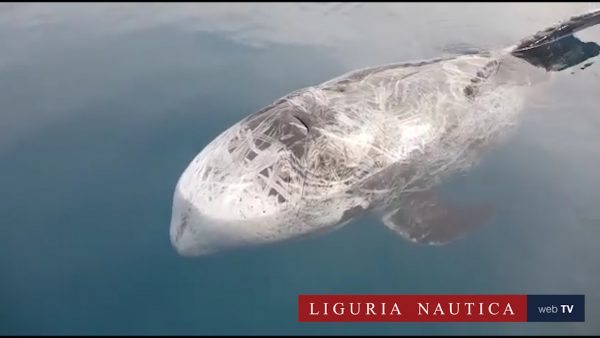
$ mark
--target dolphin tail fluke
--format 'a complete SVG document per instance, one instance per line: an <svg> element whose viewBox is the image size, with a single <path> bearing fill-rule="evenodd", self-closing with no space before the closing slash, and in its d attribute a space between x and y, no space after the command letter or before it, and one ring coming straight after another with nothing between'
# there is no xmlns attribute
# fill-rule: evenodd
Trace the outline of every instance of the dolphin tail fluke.
<svg viewBox="0 0 600 338"><path fill-rule="evenodd" d="M587 28L600 24L600 9L583 14L575 16L550 27L522 40L519 44L514 47L511 52L512 55L523 59L535 66L542 67L549 71L559 71L574 66L600 54L600 46L593 42L583 42L574 36L573 34Z"/></svg>

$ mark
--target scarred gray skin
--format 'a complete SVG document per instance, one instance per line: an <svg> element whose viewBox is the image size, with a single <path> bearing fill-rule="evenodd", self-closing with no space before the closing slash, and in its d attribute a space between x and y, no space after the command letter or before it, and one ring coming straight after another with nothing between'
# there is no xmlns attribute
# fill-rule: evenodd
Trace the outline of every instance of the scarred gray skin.
<svg viewBox="0 0 600 338"><path fill-rule="evenodd" d="M182 174L175 189L170 234L172 244L182 256L198 256L242 246L270 243L335 229L368 211L378 213L386 226L411 241L435 244L452 240L490 215L487 208L474 209L467 218L439 201L431 189L447 177L471 167L485 150L497 143L518 121L529 87L548 77L545 69L533 67L533 62L517 52L532 49L535 43L547 43L562 37L565 23L561 23L502 51L457 56L414 63L397 63L355 71L318 85L308 87L292 93L237 123L222 133L197 155ZM570 33L599 22L600 10L570 19Z"/></svg>

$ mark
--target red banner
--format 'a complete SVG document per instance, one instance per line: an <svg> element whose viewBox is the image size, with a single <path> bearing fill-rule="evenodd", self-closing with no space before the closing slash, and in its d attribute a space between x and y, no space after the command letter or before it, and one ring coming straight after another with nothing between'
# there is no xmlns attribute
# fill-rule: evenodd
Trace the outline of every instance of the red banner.
<svg viewBox="0 0 600 338"><path fill-rule="evenodd" d="M522 295L298 295L298 321L303 322L527 322L527 295Z"/></svg>

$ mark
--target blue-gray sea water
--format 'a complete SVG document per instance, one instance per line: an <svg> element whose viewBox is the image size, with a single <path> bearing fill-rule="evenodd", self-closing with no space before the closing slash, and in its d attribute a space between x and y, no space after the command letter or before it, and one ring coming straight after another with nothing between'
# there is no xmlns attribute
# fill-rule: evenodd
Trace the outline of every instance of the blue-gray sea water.
<svg viewBox="0 0 600 338"><path fill-rule="evenodd" d="M168 231L174 187L179 176L194 156L226 127L293 90L321 82L353 69L390 62L425 59L472 49L501 49L559 20L600 6L596 3L397 4L305 3L269 4L0 4L0 334L515 334L600 334L600 185L600 64L559 73L552 83L532 97L517 132L467 174L446 181L443 190L464 200L492 202L497 212L487 226L448 246L415 246L392 233L372 217L365 216L337 231L316 237L191 259L178 256L170 244ZM297 295L302 293L467 294L586 294L586 323L298 323ZM578 33L579 38L600 40L600 26Z"/></svg>

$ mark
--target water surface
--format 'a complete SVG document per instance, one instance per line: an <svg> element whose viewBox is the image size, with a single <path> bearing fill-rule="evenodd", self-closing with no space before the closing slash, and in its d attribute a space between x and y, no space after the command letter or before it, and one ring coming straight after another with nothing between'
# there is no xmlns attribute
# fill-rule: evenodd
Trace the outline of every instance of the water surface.
<svg viewBox="0 0 600 338"><path fill-rule="evenodd" d="M444 185L444 192L468 201L486 200L494 204L498 213L488 226L451 245L431 248L407 243L370 217L363 217L342 229L323 236L194 259L178 257L168 240L172 194L178 177L196 153L225 128L290 91L329 79L356 68L390 62L430 58L471 48L503 48L563 18L600 6L596 3L414 4L4 4L0 5L0 272L0 334L416 334L420 333L483 334L489 333L600 334L600 269L600 208L600 113L600 66L596 63L586 69L563 72L532 97L521 126L510 140L490 154L469 174L453 178ZM443 323L311 324L296 322L298 293L565 293L586 294L586 323L536 323L505 324ZM577 34L582 39L600 41L600 26Z"/></svg>

